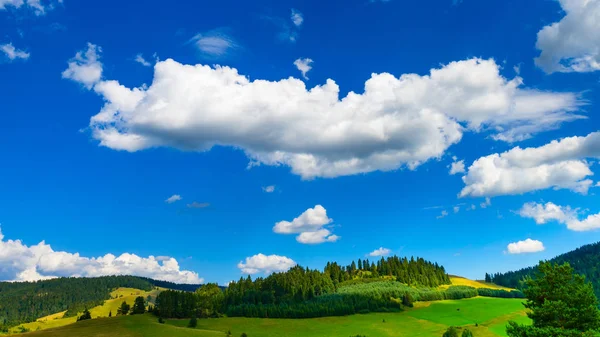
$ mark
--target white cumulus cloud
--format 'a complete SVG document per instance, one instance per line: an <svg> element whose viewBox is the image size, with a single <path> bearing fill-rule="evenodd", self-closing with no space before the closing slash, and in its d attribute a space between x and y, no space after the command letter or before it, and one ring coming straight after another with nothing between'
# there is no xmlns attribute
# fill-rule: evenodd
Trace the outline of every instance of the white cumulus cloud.
<svg viewBox="0 0 600 337"><path fill-rule="evenodd" d="M441 219L449 215L448 211L447 210L443 210L440 215L439 215L435 218L440 219Z"/></svg>
<svg viewBox="0 0 600 337"><path fill-rule="evenodd" d="M99 59L101 51L101 48L89 42L86 50L83 50L76 53L75 57L69 60L67 69L63 71L62 76L63 78L72 80L83 84L86 88L91 89L95 84L99 82L102 76L103 66Z"/></svg>
<svg viewBox="0 0 600 337"><path fill-rule="evenodd" d="M92 135L104 146L117 150L136 151L154 147L173 147L184 150L206 151L217 145L241 148L254 164L286 165L303 178L333 177L378 171L387 171L405 167L412 169L433 158L440 158L449 146L459 142L464 131L502 130L494 136L508 139L525 138L579 117L574 112L581 104L577 96L571 93L552 93L522 88L522 81L519 77L509 80L500 75L498 65L492 60L473 59L451 63L438 69L432 69L429 75L405 74L398 78L390 74L374 74L365 84L365 91L361 94L350 92L345 98L339 99L339 88L333 80L327 80L325 84L308 89L303 81L293 78L278 81L250 80L229 67L197 65L184 65L170 59L157 62L151 87L128 88L114 81L112 92L95 90L107 103L89 124ZM94 76L81 76L79 70L99 64L94 53L90 56L78 55L62 76L78 80L90 88L101 77L101 69L95 68Z"/></svg>
<svg viewBox="0 0 600 337"><path fill-rule="evenodd" d="M260 273L265 274L269 274L275 272L284 272L295 266L296 262L289 258L284 256L258 254L251 257L247 257L244 262L240 261L237 266L244 274L256 274Z"/></svg>
<svg viewBox="0 0 600 337"><path fill-rule="evenodd" d="M585 231L594 230L600 228L600 213L590 215L582 220L579 219L579 210L571 208L570 206L560 206L550 202L543 204L532 202L523 205L518 212L521 217L534 219L537 224L544 224L550 221L554 221L566 225L568 229L575 231Z"/></svg>
<svg viewBox="0 0 600 337"><path fill-rule="evenodd" d="M454 160L451 164L449 174L452 175L453 175L466 172L465 171L465 167L464 160L457 161L455 158Z"/></svg>
<svg viewBox="0 0 600 337"><path fill-rule="evenodd" d="M308 80L307 74L312 68L311 64L313 63L313 60L309 58L299 58L294 61L294 64L297 68L302 74L303 78Z"/></svg>
<svg viewBox="0 0 600 337"><path fill-rule="evenodd" d="M9 43L1 45L0 44L0 49L10 61L13 61L17 59L27 60L30 56L30 53L15 48L12 44L13 43Z"/></svg>
<svg viewBox="0 0 600 337"><path fill-rule="evenodd" d="M528 239L508 244L507 249L509 254L516 254L531 253L540 252L546 250L542 242L537 240L533 240L529 238Z"/></svg>
<svg viewBox="0 0 600 337"><path fill-rule="evenodd" d="M28 246L18 240L4 240L4 236L0 231L0 280L13 281L30 281L60 277L95 277L107 275L133 275L179 283L199 284L203 282L196 272L181 270L177 260L171 257L141 257L134 254L124 253L119 256L108 254L98 257L84 257L76 253L71 253L63 251L54 251L51 246L43 241L36 245Z"/></svg>
<svg viewBox="0 0 600 337"><path fill-rule="evenodd" d="M547 73L558 72L588 72L600 70L600 0L558 0L565 13L564 17L559 21L546 26L538 32L536 46L541 52L540 56L534 62Z"/></svg>
<svg viewBox="0 0 600 337"><path fill-rule="evenodd" d="M283 221L277 222L273 228L273 232L280 234L300 234L295 238L298 242L306 244L317 244L327 242L336 242L340 237L336 235L333 235L329 229L323 227L333 222L333 220L327 216L326 210L322 205L317 205L313 208L310 208L305 211L299 216L290 221Z"/></svg>
<svg viewBox="0 0 600 337"><path fill-rule="evenodd" d="M594 175L586 158L600 158L600 132L595 132L585 136L569 137L553 141L540 147L524 148L516 147L501 154L495 153L478 159L468 168L468 172L463 178L465 186L460 193L460 197L471 196L483 196L512 195L550 188L561 189L569 189L579 193L586 194L593 182L586 177Z"/></svg>
<svg viewBox="0 0 600 337"><path fill-rule="evenodd" d="M373 257L387 256L390 255L391 251L390 249L382 247L379 248L369 253L368 256Z"/></svg>
<svg viewBox="0 0 600 337"><path fill-rule="evenodd" d="M182 197L176 193L165 200L165 202L170 204L175 202L178 201L182 200Z"/></svg>

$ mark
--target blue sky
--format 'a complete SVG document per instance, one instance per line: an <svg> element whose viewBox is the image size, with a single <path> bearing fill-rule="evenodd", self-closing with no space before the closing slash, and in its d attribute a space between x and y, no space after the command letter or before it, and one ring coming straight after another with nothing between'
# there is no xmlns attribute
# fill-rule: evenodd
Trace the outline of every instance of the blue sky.
<svg viewBox="0 0 600 337"><path fill-rule="evenodd" d="M533 0L526 7L519 1L328 1L179 1L173 4L155 1L101 2L0 0L0 153L3 159L0 168L0 279L17 280L73 275L91 276L114 273L132 273L181 282L206 281L224 284L249 272L256 276L288 268L294 263L321 269L328 260L346 263L380 249L391 254L420 256L444 265L449 273L482 279L484 273L516 269L599 240L600 220L595 173L600 152L598 109L600 57L597 50L600 28L585 17L600 12L600 1L566 0Z"/></svg>

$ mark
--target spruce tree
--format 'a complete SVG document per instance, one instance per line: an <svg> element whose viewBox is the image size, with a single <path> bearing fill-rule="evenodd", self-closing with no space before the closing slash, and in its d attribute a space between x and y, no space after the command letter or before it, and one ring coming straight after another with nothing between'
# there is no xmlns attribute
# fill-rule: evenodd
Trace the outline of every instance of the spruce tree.
<svg viewBox="0 0 600 337"><path fill-rule="evenodd" d="M595 295L591 284L585 281L585 277L574 273L573 268L567 263L560 265L549 262L541 262L536 276L526 280L526 286L523 292L527 298L527 302L523 305L530 311L526 314L533 321L533 325L520 325L510 320L507 329L507 334L511 337L543 337L591 336L596 331L600 329L600 312L598 308L598 300Z"/></svg>

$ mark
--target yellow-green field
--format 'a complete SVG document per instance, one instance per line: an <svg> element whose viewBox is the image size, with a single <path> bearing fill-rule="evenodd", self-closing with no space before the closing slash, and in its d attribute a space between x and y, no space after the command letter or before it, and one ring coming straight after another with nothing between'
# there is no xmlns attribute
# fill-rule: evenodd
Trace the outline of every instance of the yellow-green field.
<svg viewBox="0 0 600 337"><path fill-rule="evenodd" d="M125 301L132 306L137 296L143 296L145 299L148 295L155 297L159 290L154 290L147 292L142 290L130 288L119 288L112 292L111 293L111 299L105 301L103 305L91 308L90 311L92 318L107 317L111 311L113 316L116 315L118 308L124 300ZM10 332L15 333L19 332L19 327L23 327L31 331L43 330L53 328L59 327L75 323L78 317L72 317L62 318L65 312L61 312L40 318L34 322L22 324L11 329Z"/></svg>
<svg viewBox="0 0 600 337"><path fill-rule="evenodd" d="M483 288L496 289L505 290L509 291L513 289L496 285L497 284L482 282L484 281L478 281L472 280L457 276L450 276L450 280L454 286L468 286L476 288ZM443 285L439 287L446 289L451 286L451 285Z"/></svg>
<svg viewBox="0 0 600 337"><path fill-rule="evenodd" d="M200 319L196 329L185 328L189 320L168 320L166 324L159 324L156 318L150 315L127 316L89 320L54 329L29 333L24 336L51 337L184 337L190 336L203 337L225 336L226 331L231 331L233 336L237 337L244 332L250 337L346 337L359 334L371 337L439 337L449 325L471 328L476 337L494 337L505 336L504 328L508 320L514 320L524 323L528 322L521 300L477 297L469 299L420 303L413 309L398 313L377 313L362 315L308 319L274 319L238 318Z"/></svg>

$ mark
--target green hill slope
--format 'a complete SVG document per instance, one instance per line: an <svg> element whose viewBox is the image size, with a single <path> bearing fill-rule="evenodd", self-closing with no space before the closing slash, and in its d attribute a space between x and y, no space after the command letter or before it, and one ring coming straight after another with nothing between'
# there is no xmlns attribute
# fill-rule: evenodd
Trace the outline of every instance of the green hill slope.
<svg viewBox="0 0 600 337"><path fill-rule="evenodd" d="M561 264L567 262L572 266L577 274L585 275L586 279L592 283L596 296L600 297L600 242L592 244L586 245L579 248L556 257L548 261ZM520 288L520 283L523 278L534 275L537 267L531 267L505 273L497 273L491 275L491 281L496 284L507 287L514 288Z"/></svg>
<svg viewBox="0 0 600 337"><path fill-rule="evenodd" d="M154 316L144 315L103 318L80 322L59 328L25 334L22 336L33 337L181 337L193 336L202 337L226 336L226 331L231 331L233 336L240 336L244 331L250 337L346 337L359 334L369 336L394 337L406 336L417 337L439 337L449 325L468 327L479 337L495 337L504 336L504 326L508 320L527 322L520 299L473 298L469 299L420 303L416 308L400 313L382 313L336 317L329 317L309 319L274 319L238 318L200 319L196 329L185 328L189 320L169 320L164 324L159 324Z"/></svg>

